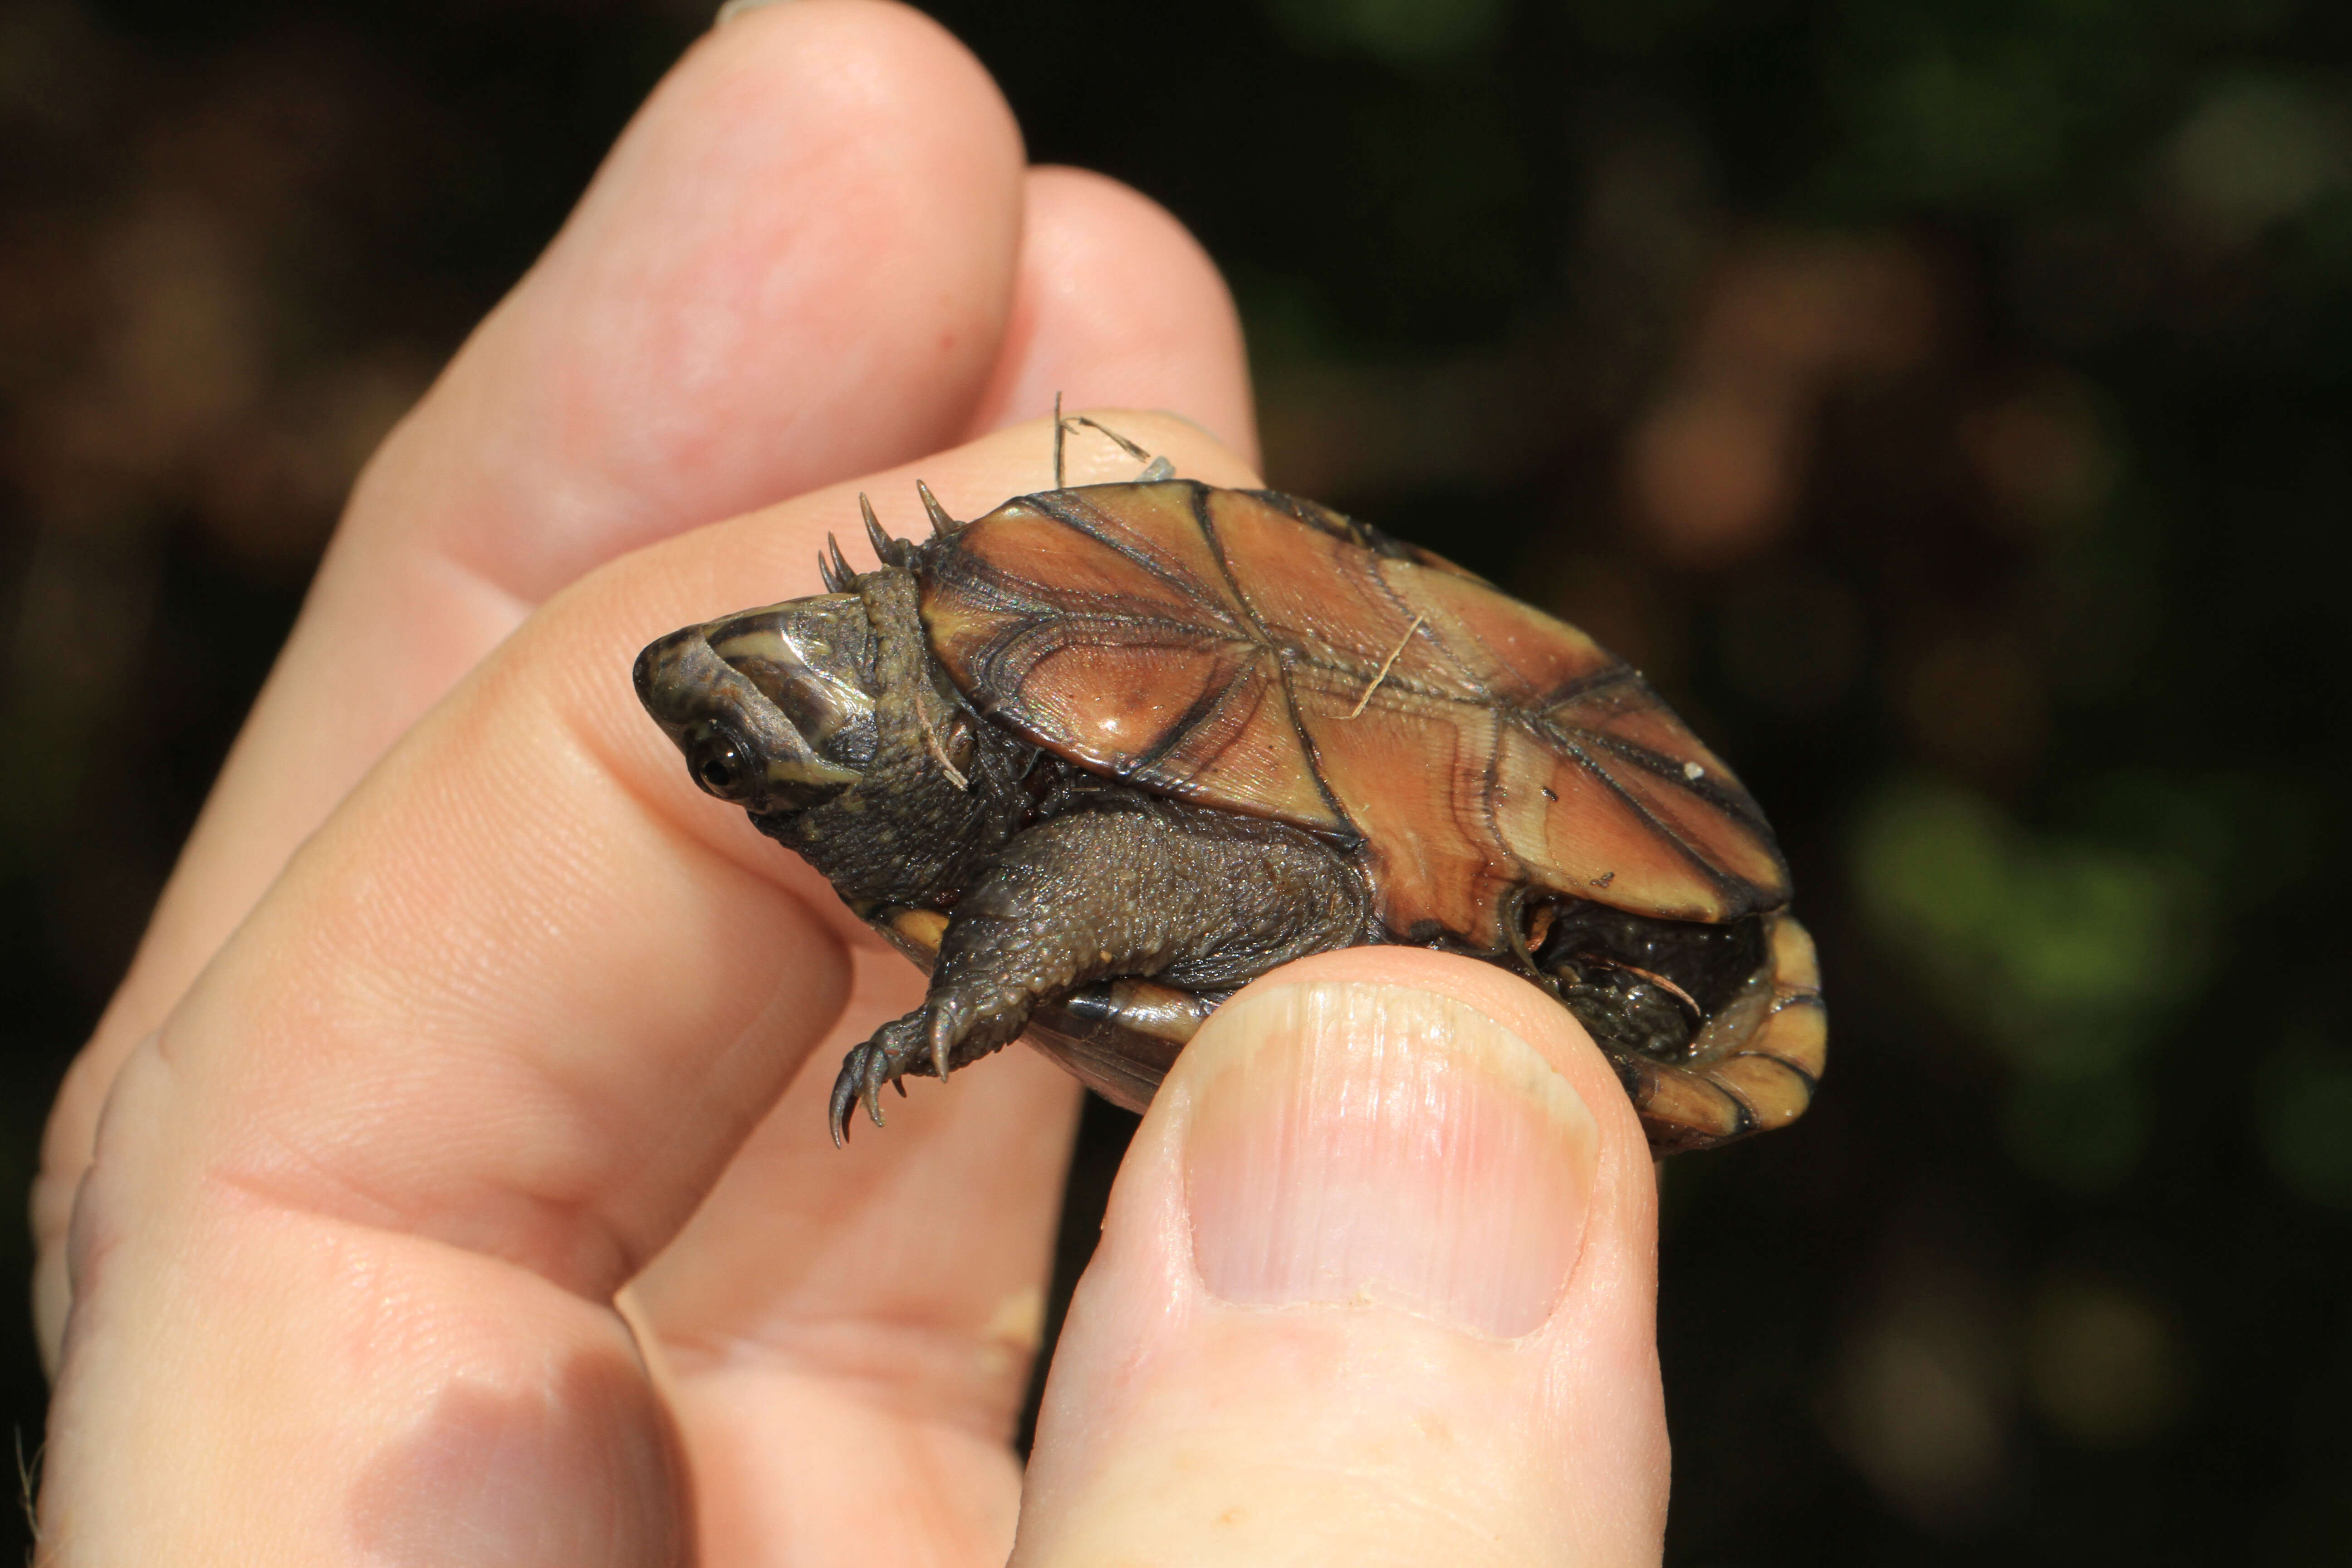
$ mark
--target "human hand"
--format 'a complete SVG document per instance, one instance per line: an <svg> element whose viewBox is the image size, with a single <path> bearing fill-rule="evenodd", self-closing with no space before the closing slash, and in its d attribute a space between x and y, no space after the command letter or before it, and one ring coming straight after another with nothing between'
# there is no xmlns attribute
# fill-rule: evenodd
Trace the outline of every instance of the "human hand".
<svg viewBox="0 0 2352 1568"><path fill-rule="evenodd" d="M374 465L126 989L59 1102L42 1207L51 1315L72 1289L42 1510L48 1562L644 1563L898 1560L996 1561L1009 1547L1021 1479L1004 1440L1021 1393L1075 1094L1053 1068L1016 1052L906 1102L887 1131L837 1155L823 1135L823 1098L841 1052L920 990L806 869L695 794L628 688L630 658L650 635L747 601L813 589L814 547L866 489L908 531L915 455L1051 396L1176 405L1241 440L1247 418L1235 334L1214 277L1164 218L1098 181L1021 174L1008 123L978 69L924 23L863 0L802 0L737 22L690 57L634 128L571 227ZM1022 1560L1654 1560L1665 1458L1650 1323L1652 1196L1643 1135L1604 1063L1561 1012L1498 970L1395 951L1331 954L1268 977L1211 1020L1145 1120L1065 1336L1022 1515ZM1045 482L1040 424L988 436L918 466L959 516ZM1118 426L1210 482L1250 482L1246 461L1181 423L1122 415ZM688 533L695 521L822 484L791 503Z"/></svg>
<svg viewBox="0 0 2352 1568"><path fill-rule="evenodd" d="M1053 398L1181 407L1246 456L1253 429L1237 325L1215 269L1168 216L1111 183L1067 170L1024 171L1017 128L985 72L940 30L894 5L803 0L750 13L700 42L652 97L546 256L483 326L363 474L300 618L209 799L124 983L67 1079L49 1129L35 1217L42 1246L37 1312L52 1364L66 1306L62 1236L107 1091L131 1047L158 1026L302 841L398 737L545 599L599 563L688 528L921 454L1048 407Z"/></svg>

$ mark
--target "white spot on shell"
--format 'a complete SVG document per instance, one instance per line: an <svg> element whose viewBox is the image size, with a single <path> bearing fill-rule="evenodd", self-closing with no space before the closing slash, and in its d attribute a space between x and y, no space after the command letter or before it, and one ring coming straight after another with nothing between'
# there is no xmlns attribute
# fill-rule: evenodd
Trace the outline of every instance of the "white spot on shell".
<svg viewBox="0 0 2352 1568"><path fill-rule="evenodd" d="M1684 765L1682 771L1686 780L1696 782L1705 774L1705 766L1695 762L1686 762Z"/></svg>

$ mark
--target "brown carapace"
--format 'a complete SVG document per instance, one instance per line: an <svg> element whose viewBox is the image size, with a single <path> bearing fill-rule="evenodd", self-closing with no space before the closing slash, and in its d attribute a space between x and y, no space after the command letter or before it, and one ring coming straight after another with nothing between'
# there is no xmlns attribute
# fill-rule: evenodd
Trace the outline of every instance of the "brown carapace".
<svg viewBox="0 0 2352 1568"><path fill-rule="evenodd" d="M905 1072L943 1071L1027 1026L1032 1039L1109 1098L1139 1108L1202 1018L1239 984L1304 950L1394 942L1455 951L1517 970L1575 1012L1614 1061L1659 1152L1698 1147L1782 1125L1805 1110L1824 1061L1825 1025L1811 941L1790 914L1787 870L1762 815L1731 770L1691 733L1633 669L1579 632L1437 556L1297 498L1168 479L1046 491L958 525L935 510L936 537L919 546L873 533L882 569L857 575L835 555L826 603L861 595L878 647L888 642L883 575L911 579L933 712L918 715L924 751L1004 831L935 879L954 885L877 898L826 865L841 829L820 819L833 798L726 796L828 872L852 906L936 975L928 1006L852 1054L834 1114ZM977 932L988 921L1067 926L1087 960L1032 976L1017 1024L982 1026L943 989L1007 977ZM679 639L742 643L748 616L665 638L639 664L640 693L691 757L710 722L740 741L708 695L681 700ZM1111 887L1075 845L1115 832L1122 862L1170 851L1156 881ZM887 710L893 675L868 655L862 672L830 671ZM1125 963L1092 963L1096 931L1134 927ZM1266 889L1205 892L1225 866L1255 868ZM1178 911L1152 921L1129 910L1143 886ZM1067 885L1058 910L1004 890ZM811 766L876 767L845 752ZM1262 934L1234 958L1237 925Z"/></svg>

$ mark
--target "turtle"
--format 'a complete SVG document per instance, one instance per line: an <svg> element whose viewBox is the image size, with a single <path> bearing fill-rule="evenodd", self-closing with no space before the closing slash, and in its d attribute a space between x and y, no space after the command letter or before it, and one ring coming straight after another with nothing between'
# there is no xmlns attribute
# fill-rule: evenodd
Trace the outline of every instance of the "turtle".
<svg viewBox="0 0 2352 1568"><path fill-rule="evenodd" d="M1314 951L1389 942L1454 952L1508 968L1558 999L1610 1058L1659 1154L1723 1142L1790 1121L1809 1106L1825 1059L1826 1026L1811 940L1791 914L1788 867L1762 813L1733 772L1668 709L1638 671L1578 630L1439 555L1307 499L1178 479L1158 459L1133 481L1064 488L1056 419L1055 486L958 522L919 480L931 537L893 538L857 498L876 568L857 571L834 539L819 562L825 592L686 626L646 647L633 670L641 703L684 754L692 781L823 873L852 911L930 973L924 1002L846 1054L827 1108L837 1145L859 1104L881 1126L881 1087L950 1073L1023 1035L1115 1104L1143 1110L1185 1042L1221 1002L1255 977Z"/></svg>

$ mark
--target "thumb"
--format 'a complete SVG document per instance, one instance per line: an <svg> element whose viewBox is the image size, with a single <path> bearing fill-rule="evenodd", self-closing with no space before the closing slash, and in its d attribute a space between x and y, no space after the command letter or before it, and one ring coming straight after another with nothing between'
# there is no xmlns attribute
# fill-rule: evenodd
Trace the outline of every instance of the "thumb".
<svg viewBox="0 0 2352 1568"><path fill-rule="evenodd" d="M1029 1475L1014 1563L1652 1563L1660 1559L1669 1465L1654 1338L1655 1188L1645 1139L1612 1070L1568 1013L1519 980L1486 964L1393 947L1328 953L1278 970L1223 1005L1179 1058L1132 1144L1057 1352Z"/></svg>

